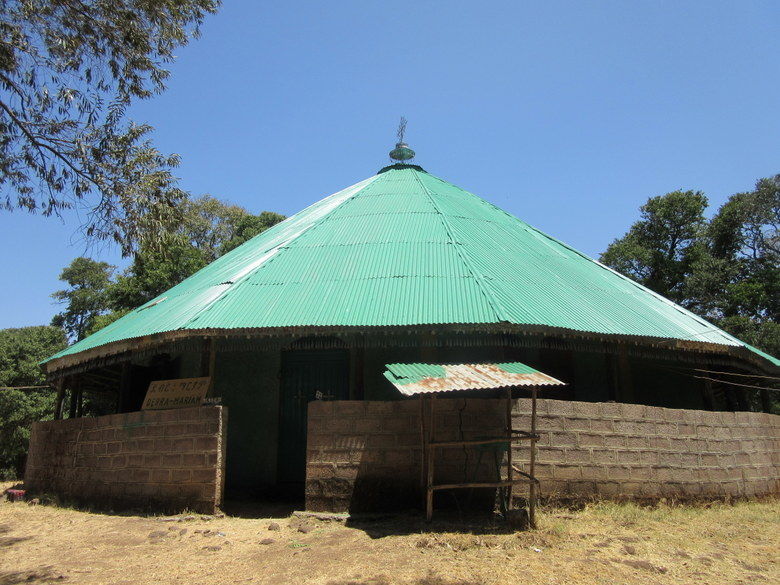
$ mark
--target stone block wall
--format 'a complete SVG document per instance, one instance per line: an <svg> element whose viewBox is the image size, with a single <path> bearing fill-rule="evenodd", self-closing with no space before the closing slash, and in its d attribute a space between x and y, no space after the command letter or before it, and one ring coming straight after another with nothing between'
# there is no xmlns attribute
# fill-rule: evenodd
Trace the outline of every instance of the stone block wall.
<svg viewBox="0 0 780 585"><path fill-rule="evenodd" d="M537 475L543 497L573 500L590 498L647 499L670 497L683 499L780 494L780 416L758 413L708 412L612 403L589 403L540 399L538 405ZM310 403L309 410L306 507L313 510L354 511L419 506L422 501L420 406L418 399L393 402L345 401ZM502 434L505 420L505 404L503 400L436 398L436 440L468 439ZM435 483L495 478L494 453L483 452L480 468L474 468L479 456L478 450L455 448L437 450ZM520 399L513 404L513 428L530 429L530 400ZM527 470L528 443L518 442L513 450L513 463ZM514 494L521 498L525 490L517 486Z"/></svg>
<svg viewBox="0 0 780 585"><path fill-rule="evenodd" d="M219 406L167 410L143 411L89 418L78 418L34 423L24 480L28 494L52 494L69 501L117 509L138 508L173 512L190 509L203 513L213 513L221 505L224 488L225 438L227 423L227 409Z"/></svg>

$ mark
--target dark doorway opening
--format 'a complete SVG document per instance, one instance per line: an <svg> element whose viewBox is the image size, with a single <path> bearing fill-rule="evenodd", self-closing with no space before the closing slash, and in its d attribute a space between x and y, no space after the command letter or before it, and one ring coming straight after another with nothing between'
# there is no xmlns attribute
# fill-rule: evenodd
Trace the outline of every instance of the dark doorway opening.
<svg viewBox="0 0 780 585"><path fill-rule="evenodd" d="M290 486L290 494L303 495L305 478L307 433L307 417L308 403L314 400L345 400L349 398L349 352L345 349L323 349L321 350L288 350L282 352L280 395L280 416L277 478L279 484Z"/></svg>

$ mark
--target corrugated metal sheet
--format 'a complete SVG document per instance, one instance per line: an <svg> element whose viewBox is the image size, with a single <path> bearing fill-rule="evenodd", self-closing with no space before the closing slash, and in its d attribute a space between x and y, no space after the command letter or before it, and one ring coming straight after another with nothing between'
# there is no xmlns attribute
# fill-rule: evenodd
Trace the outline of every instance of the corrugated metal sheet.
<svg viewBox="0 0 780 585"><path fill-rule="evenodd" d="M403 394L409 396L431 393L501 388L519 386L543 386L564 385L565 383L519 362L483 364L424 364L420 363L402 364L388 364L384 376Z"/></svg>
<svg viewBox="0 0 780 585"><path fill-rule="evenodd" d="M154 300L57 355L61 357L117 341L171 331L189 330L323 326L394 326L436 324L483 324L502 323L550 326L579 331L684 340L736 346L745 344L704 320L530 226L480 198L419 169L401 166L387 170L310 206L230 252Z"/></svg>

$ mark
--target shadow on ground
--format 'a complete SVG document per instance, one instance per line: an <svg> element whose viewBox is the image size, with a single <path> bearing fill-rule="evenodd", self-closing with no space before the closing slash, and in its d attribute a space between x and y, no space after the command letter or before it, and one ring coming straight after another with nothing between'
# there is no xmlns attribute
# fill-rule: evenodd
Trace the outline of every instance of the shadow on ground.
<svg viewBox="0 0 780 585"><path fill-rule="evenodd" d="M27 541L33 537L26 536L24 537L0 537L0 548L10 547L19 543Z"/></svg>
<svg viewBox="0 0 780 585"><path fill-rule="evenodd" d="M29 584L33 584L56 583L65 581L66 577L60 573L56 572L50 567L43 567L35 571L5 572L0 572L0 585L17 585L22 583Z"/></svg>
<svg viewBox="0 0 780 585"><path fill-rule="evenodd" d="M472 580L455 580L433 574L424 577L415 579L404 583L405 585L484 585L484 582ZM354 579L330 581L326 585L399 585L399 583L384 575L362 579Z"/></svg>
<svg viewBox="0 0 780 585"><path fill-rule="evenodd" d="M373 515L360 515L350 516L344 524L348 527L361 530L374 539L390 536L450 532L455 532L478 535L497 534L510 534L516 531L500 515L489 513L464 513L450 510L438 511L431 522L426 521L422 512L413 511L401 514Z"/></svg>
<svg viewBox="0 0 780 585"><path fill-rule="evenodd" d="M224 503L222 509L228 516L249 519L261 519L282 518L290 516L294 511L302 509L302 503L292 501L288 502L268 501L244 499L231 499Z"/></svg>

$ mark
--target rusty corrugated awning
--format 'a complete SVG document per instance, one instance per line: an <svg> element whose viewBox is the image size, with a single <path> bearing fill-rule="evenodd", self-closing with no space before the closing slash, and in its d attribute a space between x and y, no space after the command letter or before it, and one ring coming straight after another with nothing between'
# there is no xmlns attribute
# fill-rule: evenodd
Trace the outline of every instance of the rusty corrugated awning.
<svg viewBox="0 0 780 585"><path fill-rule="evenodd" d="M384 376L403 394L409 396L426 393L430 393L503 388L517 386L550 386L565 385L565 383L520 362L502 363L460 364L425 364L421 363L399 364L387 364Z"/></svg>

